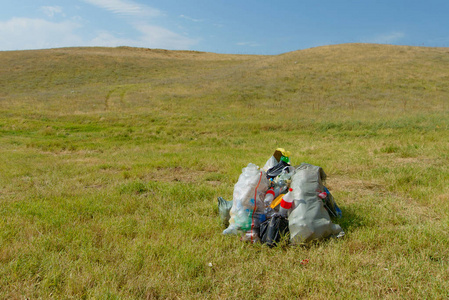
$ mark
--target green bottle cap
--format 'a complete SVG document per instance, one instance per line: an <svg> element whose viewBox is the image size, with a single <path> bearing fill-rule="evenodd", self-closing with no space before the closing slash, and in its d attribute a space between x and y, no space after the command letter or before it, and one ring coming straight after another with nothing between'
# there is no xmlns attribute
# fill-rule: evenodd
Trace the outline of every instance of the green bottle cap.
<svg viewBox="0 0 449 300"><path fill-rule="evenodd" d="M289 163L290 162L288 157L285 156L281 156L280 161L285 161L283 162Z"/></svg>

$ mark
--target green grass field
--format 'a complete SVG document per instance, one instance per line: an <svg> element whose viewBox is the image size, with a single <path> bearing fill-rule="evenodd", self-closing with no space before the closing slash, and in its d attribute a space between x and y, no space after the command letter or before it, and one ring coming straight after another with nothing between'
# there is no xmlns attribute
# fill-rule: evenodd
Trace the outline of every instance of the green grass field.
<svg viewBox="0 0 449 300"><path fill-rule="evenodd" d="M223 55L209 53L128 48L69 48L45 50L0 52L0 266L0 299L287 299L368 298L445 299L449 297L449 118L449 49L365 44L347 44L308 49L275 56ZM337 221L346 233L345 239L324 241L307 247L269 247L240 242L238 237L223 236L217 209L217 196L230 199L241 169L251 162L262 166L278 146L291 151L293 164L305 162L321 166L328 175L326 183L343 212L343 218ZM304 259L310 260L306 266L299 263Z"/></svg>

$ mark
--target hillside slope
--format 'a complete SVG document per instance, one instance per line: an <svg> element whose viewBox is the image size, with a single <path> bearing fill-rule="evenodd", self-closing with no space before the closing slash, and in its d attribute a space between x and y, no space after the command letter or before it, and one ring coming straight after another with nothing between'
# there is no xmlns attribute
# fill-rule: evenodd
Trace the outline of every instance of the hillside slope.
<svg viewBox="0 0 449 300"><path fill-rule="evenodd" d="M203 99L207 103L214 101L229 106L262 106L268 109L274 104L280 107L287 105L294 110L300 109L309 111L317 106L339 110L356 109L386 113L409 107L429 111L447 108L443 102L449 90L449 48L429 48L364 44L348 44L307 49L274 56L224 55L187 51L174 51L128 48L73 48L27 51L0 52L1 66L1 99L13 99L22 95L33 96L33 101L49 103L56 100L59 107L53 107L54 110L106 110L129 103L128 107L144 107L149 103L145 99L170 99L183 104L182 98L188 102ZM61 98L71 100L75 93L78 104L75 108L69 101L61 107ZM3 105L15 105L10 101L2 101ZM117 103L112 103L115 96Z"/></svg>

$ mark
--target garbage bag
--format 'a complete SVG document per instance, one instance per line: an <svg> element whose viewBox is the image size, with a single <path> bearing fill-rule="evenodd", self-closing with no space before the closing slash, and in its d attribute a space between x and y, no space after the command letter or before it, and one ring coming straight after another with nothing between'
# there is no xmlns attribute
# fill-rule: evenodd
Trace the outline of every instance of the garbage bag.
<svg viewBox="0 0 449 300"><path fill-rule="evenodd" d="M273 217L267 220L261 224L260 229L260 234L261 242L266 244L271 247L276 246L280 242L281 238L286 236L289 232L289 223L286 218L279 215L274 215Z"/></svg>
<svg viewBox="0 0 449 300"><path fill-rule="evenodd" d="M289 167L289 165L288 163L284 161L281 161L267 171L267 177L270 178L274 178L280 175L284 170L285 169Z"/></svg>
<svg viewBox="0 0 449 300"><path fill-rule="evenodd" d="M218 197L218 209L220 218L224 226L227 227L229 224L230 214L230 210L232 206L233 201L227 201L223 198L222 197Z"/></svg>
<svg viewBox="0 0 449 300"><path fill-rule="evenodd" d="M321 167L311 165L303 162L296 170L292 178L291 186L293 190L295 200L288 218L289 222L290 240L291 243L304 243L325 238L331 236L342 236L344 233L339 225L332 223L328 211L325 209L323 200L317 196L324 190L324 186L321 180L325 180L326 176Z"/></svg>
<svg viewBox="0 0 449 300"><path fill-rule="evenodd" d="M266 172L273 167L278 164L278 160L273 156L271 156L267 161L262 169L262 170Z"/></svg>
<svg viewBox="0 0 449 300"><path fill-rule="evenodd" d="M260 220L264 215L264 204L263 202L265 194L269 186L269 182L264 171L261 170L255 165L251 163L248 166L242 169L242 173L234 187L232 207L230 211L229 227L223 231L223 234L238 234L249 231L251 232L246 235L250 237L251 241L254 241L259 238Z"/></svg>

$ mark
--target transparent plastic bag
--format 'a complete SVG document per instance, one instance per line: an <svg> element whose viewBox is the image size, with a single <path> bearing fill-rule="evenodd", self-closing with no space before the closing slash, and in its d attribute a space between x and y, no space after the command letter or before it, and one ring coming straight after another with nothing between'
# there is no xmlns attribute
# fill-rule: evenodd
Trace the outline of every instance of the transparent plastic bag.
<svg viewBox="0 0 449 300"><path fill-rule="evenodd" d="M234 187L232 209L231 207L230 214L229 227L223 231L223 234L238 234L247 232L246 236L250 237L251 241L257 240L259 235L260 221L264 216L264 201L265 192L268 190L269 182L264 171L259 170L258 166L251 163L241 171L242 173Z"/></svg>
<svg viewBox="0 0 449 300"><path fill-rule="evenodd" d="M229 226L230 212L231 207L232 209L232 201L227 201L222 197L218 197L218 209L219 215L223 225L225 227Z"/></svg>
<svg viewBox="0 0 449 300"><path fill-rule="evenodd" d="M262 169L262 170L266 172L270 169L274 167L274 166L278 164L278 162L274 156L271 156L267 161L266 163Z"/></svg>

